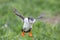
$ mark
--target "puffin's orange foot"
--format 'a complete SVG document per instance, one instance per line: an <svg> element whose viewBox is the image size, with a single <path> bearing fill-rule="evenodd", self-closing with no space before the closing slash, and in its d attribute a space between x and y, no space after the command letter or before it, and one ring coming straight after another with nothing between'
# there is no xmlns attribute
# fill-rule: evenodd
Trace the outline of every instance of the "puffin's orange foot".
<svg viewBox="0 0 60 40"><path fill-rule="evenodd" d="M26 33L22 32L22 36L26 35L24 34Z"/></svg>
<svg viewBox="0 0 60 40"><path fill-rule="evenodd" d="M32 37L32 32L29 32L29 36Z"/></svg>

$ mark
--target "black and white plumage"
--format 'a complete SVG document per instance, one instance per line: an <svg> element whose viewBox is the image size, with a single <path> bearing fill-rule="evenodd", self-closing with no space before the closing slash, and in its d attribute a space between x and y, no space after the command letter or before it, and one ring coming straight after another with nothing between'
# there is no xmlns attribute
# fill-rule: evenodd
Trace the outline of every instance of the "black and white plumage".
<svg viewBox="0 0 60 40"><path fill-rule="evenodd" d="M23 26L22 31L27 32L29 32L32 28L33 23L37 20L35 19L30 17L25 17L20 14L19 13L16 9L13 9L14 13L22 19L24 23ZM42 15L40 18L40 16L36 19L38 19L42 18Z"/></svg>
<svg viewBox="0 0 60 40"><path fill-rule="evenodd" d="M13 9L13 12L23 20L24 20L24 17L20 14L19 13L16 9Z"/></svg>
<svg viewBox="0 0 60 40"><path fill-rule="evenodd" d="M35 21L35 19L32 20L28 18L24 18L23 30L26 32L30 30L31 28L32 30L32 25Z"/></svg>

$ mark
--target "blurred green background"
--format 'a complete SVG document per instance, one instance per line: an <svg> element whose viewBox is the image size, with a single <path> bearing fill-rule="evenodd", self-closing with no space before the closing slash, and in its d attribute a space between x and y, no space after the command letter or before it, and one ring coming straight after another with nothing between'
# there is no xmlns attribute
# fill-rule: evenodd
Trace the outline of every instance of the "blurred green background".
<svg viewBox="0 0 60 40"><path fill-rule="evenodd" d="M45 23L40 21L35 22L33 26L32 33L33 33L33 37L29 37L27 33L23 38L21 35L21 29L23 25L23 23L20 19L19 17L18 17L14 14L12 9L15 8L23 15L27 17L30 16L34 17L34 18L38 17L38 14L39 16L42 12L46 13L46 16L51 15L50 17L54 17L53 16L58 14L60 17L60 0L0 0L0 40L33 40L31 39L38 40L60 40L60 21L57 25L53 26L55 25L50 25L49 23Z"/></svg>

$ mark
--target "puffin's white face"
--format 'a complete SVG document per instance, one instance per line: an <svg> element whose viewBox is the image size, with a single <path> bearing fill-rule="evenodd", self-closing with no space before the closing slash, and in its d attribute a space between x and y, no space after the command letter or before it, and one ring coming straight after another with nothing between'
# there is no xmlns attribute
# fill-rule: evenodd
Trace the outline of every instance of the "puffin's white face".
<svg viewBox="0 0 60 40"><path fill-rule="evenodd" d="M33 24L36 20L34 18L33 20L29 20L29 23Z"/></svg>

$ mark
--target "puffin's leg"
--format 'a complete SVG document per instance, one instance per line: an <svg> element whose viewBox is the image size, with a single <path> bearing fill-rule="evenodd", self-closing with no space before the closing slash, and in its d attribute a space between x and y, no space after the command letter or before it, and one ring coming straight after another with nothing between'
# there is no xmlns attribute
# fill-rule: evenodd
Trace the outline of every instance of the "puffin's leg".
<svg viewBox="0 0 60 40"><path fill-rule="evenodd" d="M30 38L32 36L32 32L30 30L29 34Z"/></svg>
<svg viewBox="0 0 60 40"><path fill-rule="evenodd" d="M26 35L24 34L26 33L22 32L22 36Z"/></svg>
<svg viewBox="0 0 60 40"><path fill-rule="evenodd" d="M29 34L30 38L32 36L32 32L30 28Z"/></svg>
<svg viewBox="0 0 60 40"><path fill-rule="evenodd" d="M22 34L20 35L24 36L25 34L25 33L22 28Z"/></svg>

